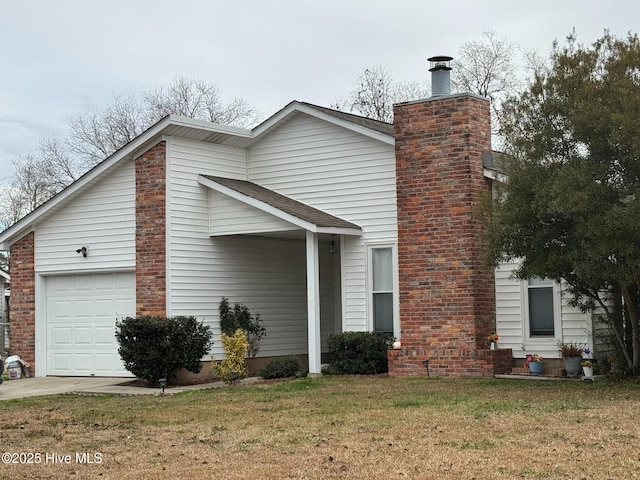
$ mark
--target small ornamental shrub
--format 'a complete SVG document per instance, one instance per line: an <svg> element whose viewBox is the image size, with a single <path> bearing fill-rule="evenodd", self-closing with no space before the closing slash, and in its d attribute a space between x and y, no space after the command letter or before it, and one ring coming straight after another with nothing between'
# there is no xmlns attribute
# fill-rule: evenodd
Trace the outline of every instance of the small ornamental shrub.
<svg viewBox="0 0 640 480"><path fill-rule="evenodd" d="M328 336L328 345L332 361L332 372L346 374L376 374L388 372L387 350L392 346L394 338L392 334L380 332L344 332Z"/></svg>
<svg viewBox="0 0 640 480"><path fill-rule="evenodd" d="M279 357L275 358L265 365L259 373L262 378L267 379L285 378L298 376L301 369L301 365L299 359L295 357L287 356L289 357Z"/></svg>
<svg viewBox="0 0 640 480"><path fill-rule="evenodd" d="M229 336L233 336L237 329L242 329L245 333L248 344L246 355L251 358L255 357L259 350L259 342L266 334L266 329L258 313L252 314L247 306L237 302L232 309L227 298L223 297L219 305L220 326L222 332Z"/></svg>
<svg viewBox="0 0 640 480"><path fill-rule="evenodd" d="M143 316L141 317L128 317L116 322L116 338L119 344L118 352L126 369L140 379L155 383L161 378L165 378L169 381L175 377L176 369L183 368L194 373L199 373L202 367L201 360L208 351L213 343L210 327L205 325L194 317L175 317L169 318L157 316Z"/></svg>
<svg viewBox="0 0 640 480"><path fill-rule="evenodd" d="M586 348L586 344L579 343L575 342L558 342L558 350L562 358L581 357L584 352Z"/></svg>
<svg viewBox="0 0 640 480"><path fill-rule="evenodd" d="M248 374L245 363L245 355L248 343L245 336L245 332L241 329L237 329L234 334L230 336L224 333L221 334L221 339L225 354L225 359L218 362L214 362L212 366L215 373L226 383L231 384L236 382L241 379L246 378Z"/></svg>

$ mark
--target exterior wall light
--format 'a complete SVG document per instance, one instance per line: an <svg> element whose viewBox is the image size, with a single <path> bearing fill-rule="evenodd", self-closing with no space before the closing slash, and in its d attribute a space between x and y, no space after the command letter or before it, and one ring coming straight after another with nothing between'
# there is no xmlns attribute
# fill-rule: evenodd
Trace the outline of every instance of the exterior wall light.
<svg viewBox="0 0 640 480"><path fill-rule="evenodd" d="M338 248L334 238L335 236L336 235L332 235L331 240L329 244L329 254L336 254L338 250Z"/></svg>

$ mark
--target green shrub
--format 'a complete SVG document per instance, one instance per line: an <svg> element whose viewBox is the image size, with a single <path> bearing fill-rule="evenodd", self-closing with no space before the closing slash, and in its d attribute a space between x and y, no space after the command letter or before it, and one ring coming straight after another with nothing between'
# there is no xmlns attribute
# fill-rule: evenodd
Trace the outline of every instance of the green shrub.
<svg viewBox="0 0 640 480"><path fill-rule="evenodd" d="M245 363L245 355L247 348L247 341L245 336L245 332L241 329L237 329L234 334L230 336L224 333L221 334L221 339L225 354L225 359L218 362L214 362L212 365L214 371L224 382L229 384L234 383L241 379L246 378L248 374Z"/></svg>
<svg viewBox="0 0 640 480"><path fill-rule="evenodd" d="M251 358L255 357L259 350L259 342L266 334L266 329L258 313L254 315L250 312L249 308L240 303L235 303L233 308L230 307L228 299L224 296L219 305L220 326L222 333L232 337L237 329L242 329L245 333L248 344L246 354Z"/></svg>
<svg viewBox="0 0 640 480"><path fill-rule="evenodd" d="M278 357L273 359L262 368L259 374L263 379L271 379L293 377L298 376L301 369L301 364L298 358L289 356L285 357Z"/></svg>
<svg viewBox="0 0 640 480"><path fill-rule="evenodd" d="M332 361L334 373L353 374L376 374L388 372L387 351L390 347L394 339L392 334L379 332L344 332L330 335L328 339L328 345Z"/></svg>
<svg viewBox="0 0 640 480"><path fill-rule="evenodd" d="M141 317L128 317L116 323L116 338L119 344L118 352L123 361L125 369L139 378L155 383L161 378L171 379L175 377L176 369L183 368L197 374L202 368L201 359L208 351L212 344L210 327L205 325L194 317L185 317L181 316L169 318L157 316L143 316Z"/></svg>

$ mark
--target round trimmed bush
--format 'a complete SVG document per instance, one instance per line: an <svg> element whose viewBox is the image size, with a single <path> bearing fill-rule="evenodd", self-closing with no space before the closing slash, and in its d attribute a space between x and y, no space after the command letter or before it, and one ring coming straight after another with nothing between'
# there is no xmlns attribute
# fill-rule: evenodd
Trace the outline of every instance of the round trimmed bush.
<svg viewBox="0 0 640 480"><path fill-rule="evenodd" d="M295 357L287 356L289 357L278 357L273 359L263 367L259 373L262 378L267 379L285 378L298 376L301 369L300 361Z"/></svg>
<svg viewBox="0 0 640 480"><path fill-rule="evenodd" d="M172 379L179 368L183 368L194 373L199 373L202 367L201 360L208 351L213 343L210 327L205 325L194 317L186 317L182 316L169 318L157 316L144 316L140 317L128 317L116 323L116 338L120 346L118 350L126 369L138 378L155 383L161 378Z"/></svg>

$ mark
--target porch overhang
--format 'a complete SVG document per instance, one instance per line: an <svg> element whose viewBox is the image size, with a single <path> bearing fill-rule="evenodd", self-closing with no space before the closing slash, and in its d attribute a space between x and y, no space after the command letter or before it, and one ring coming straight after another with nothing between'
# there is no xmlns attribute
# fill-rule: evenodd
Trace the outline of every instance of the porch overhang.
<svg viewBox="0 0 640 480"><path fill-rule="evenodd" d="M292 230L296 236L303 232L306 249L306 278L309 376L321 375L320 287L319 248L319 239L322 234L362 236L362 230L358 225L248 181L205 175L200 174L197 179L199 183L219 195L210 200L210 220L212 212L218 216L212 219L212 223L220 222L223 226L210 232L210 236L235 235L241 234L250 235L279 235L290 234ZM217 209L224 210L222 214L218 215Z"/></svg>
<svg viewBox="0 0 640 480"><path fill-rule="evenodd" d="M261 186L249 181L232 179L200 174L197 181L202 185L225 196L235 200L285 222L288 226L282 226L283 230L301 229L312 233L319 234L362 236L362 231L359 226L328 213ZM243 233L250 234L252 230L251 223L243 227ZM235 222L242 222L243 218L235 218Z"/></svg>

